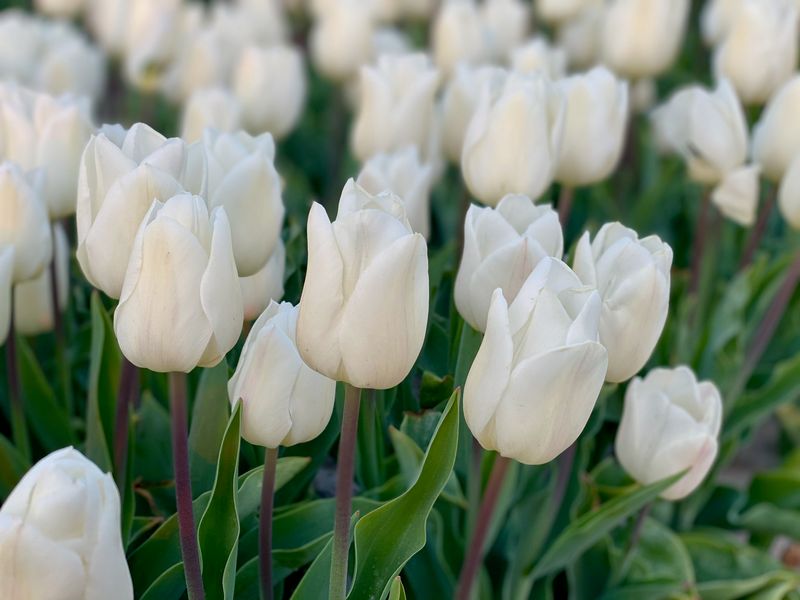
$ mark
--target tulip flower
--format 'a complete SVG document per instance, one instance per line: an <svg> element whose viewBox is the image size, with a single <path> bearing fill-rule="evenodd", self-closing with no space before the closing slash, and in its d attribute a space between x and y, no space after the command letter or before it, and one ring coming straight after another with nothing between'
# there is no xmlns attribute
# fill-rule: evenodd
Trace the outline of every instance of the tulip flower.
<svg viewBox="0 0 800 600"><path fill-rule="evenodd" d="M308 367L299 354L296 343L298 308L287 302L277 303L273 301L258 319L248 335L235 372L228 384L229 397L232 404L242 401L242 437L250 443L270 448L293 445L314 439L324 430L332 414L335 396L335 382Z"/></svg>
<svg viewBox="0 0 800 600"><path fill-rule="evenodd" d="M565 99L548 80L541 76L524 76L512 73L507 79L500 95L493 98L488 88L484 87L478 107L473 116L465 137L461 163L463 177L471 193L484 204L495 205L505 194L523 194L536 199L551 183L557 166L565 120Z"/></svg>
<svg viewBox="0 0 800 600"><path fill-rule="evenodd" d="M207 27L187 34L182 45L176 52L176 56L165 68L160 88L167 98L177 104L184 104L195 92L221 85L226 81L229 61L218 32Z"/></svg>
<svg viewBox="0 0 800 600"><path fill-rule="evenodd" d="M14 263L12 279L15 284L33 279L43 272L49 264L52 256L52 241L47 211L40 194L41 184L38 172L25 174L15 163L5 162L0 165L0 234L0 246L10 245L14 247Z"/></svg>
<svg viewBox="0 0 800 600"><path fill-rule="evenodd" d="M122 352L130 362L137 366L160 372L188 372L197 366L209 367L218 364L238 340L243 320L242 301L231 241L231 232L224 208L214 209L210 216L202 198L182 192L163 203L156 201L142 222L134 241L119 304L114 315L114 329Z"/></svg>
<svg viewBox="0 0 800 600"><path fill-rule="evenodd" d="M200 193L205 192L205 160L201 145L188 145L179 139L168 139L144 124L138 123L126 131L119 127L105 127L88 142L81 161L77 198L78 261L88 281L112 298L119 298L132 247L139 225L155 200L163 201L184 190Z"/></svg>
<svg viewBox="0 0 800 600"><path fill-rule="evenodd" d="M271 135L267 133L256 137L240 132L228 134L207 130L203 139L208 162L208 208L223 206L229 219L237 268L241 277L253 275L263 268L276 246L281 229L284 213L280 178L274 166L275 145Z"/></svg>
<svg viewBox="0 0 800 600"><path fill-rule="evenodd" d="M562 48L550 45L544 37L539 36L512 50L510 54L511 70L522 74L533 74L539 72L544 74L554 81L566 76L567 56Z"/></svg>
<svg viewBox="0 0 800 600"><path fill-rule="evenodd" d="M419 153L415 147L409 147L391 154L379 154L368 160L363 167L357 179L357 184L370 194L376 195L385 191L391 192L402 199L408 219L413 231L421 233L426 239L430 237L430 195L434 177L433 166L420 162Z"/></svg>
<svg viewBox="0 0 800 600"><path fill-rule="evenodd" d="M559 24L573 19L578 16L587 4L587 0L538 0L535 4L537 16L545 22L551 24Z"/></svg>
<svg viewBox="0 0 800 600"><path fill-rule="evenodd" d="M598 293L584 286L573 272L558 259L546 258L540 262L510 305L499 288L493 295L484 338L468 375L464 390L464 415L470 430L484 448L526 464L544 464L556 458L576 440L585 426L596 402L606 374L607 350L597 341L601 307Z"/></svg>
<svg viewBox="0 0 800 600"><path fill-rule="evenodd" d="M800 152L800 120L796 119L796 108L800 102L800 75L794 77L782 86L768 103L753 131L753 160L762 167L764 175L773 182L779 182L793 160Z"/></svg>
<svg viewBox="0 0 800 600"><path fill-rule="evenodd" d="M731 28L737 12L743 4L743 0L707 0L701 14L701 31L704 42L709 46L716 46L724 40Z"/></svg>
<svg viewBox="0 0 800 600"><path fill-rule="evenodd" d="M332 379L343 381L360 388L387 389L398 385L408 374L422 347L427 324L429 295L426 244L422 234L414 234L405 216L402 200L389 193L372 196L351 180L344 187L336 220L331 224L323 207L316 203L312 206L308 221L308 266L301 298L297 330L297 341L300 354L310 367Z"/></svg>
<svg viewBox="0 0 800 600"><path fill-rule="evenodd" d="M104 90L106 65L104 56L99 49L91 44L76 30L69 28L63 23L56 23L42 28L42 35L45 39L44 52L31 72L31 78L26 82L35 88L54 95L71 94L89 97L97 101Z"/></svg>
<svg viewBox="0 0 800 600"><path fill-rule="evenodd" d="M360 67L371 59L374 51L373 42L373 31L374 27L371 14L360 0L321 0L316 3L316 16L310 36L310 53L313 63L322 75L335 81L345 81L357 74Z"/></svg>
<svg viewBox="0 0 800 600"><path fill-rule="evenodd" d="M793 229L800 229L800 154L790 165L783 178L780 184L778 195L778 206L781 214Z"/></svg>
<svg viewBox="0 0 800 600"><path fill-rule="evenodd" d="M647 362L663 330L668 313L670 286L670 272L673 255L672 248L655 235L640 239L636 232L618 223L610 223L603 226L591 242L588 232L583 235L576 248L573 268L583 283L597 289L601 300L601 308L599 329L600 341L608 350L608 367L607 380L615 383L625 381L637 373Z"/></svg>
<svg viewBox="0 0 800 600"><path fill-rule="evenodd" d="M10 329L11 319L12 295L13 291L12 284L12 279L14 263L14 250L13 246L8 245L4 246L0 246L0 345L4 343L8 335Z"/></svg>
<svg viewBox="0 0 800 600"><path fill-rule="evenodd" d="M622 153L629 112L627 83L617 80L612 73L603 67L598 67L585 74L573 75L556 83L566 99L567 111L560 156L556 172L556 180L569 187L576 187L600 182L610 175L616 166Z"/></svg>
<svg viewBox="0 0 800 600"><path fill-rule="evenodd" d="M587 0L586 4L575 17L559 25L556 35L556 45L566 53L569 67L574 70L584 70L595 66L599 61L602 47L603 27L603 21L605 14L605 0ZM553 0L561 4L561 0Z"/></svg>
<svg viewBox="0 0 800 600"><path fill-rule="evenodd" d="M719 390L710 381L698 382L693 372L687 366L673 369L654 369L643 378L635 378L627 388L622 418L617 434L615 446L617 458L628 473L641 484L647 485L688 470L682 478L661 494L667 500L680 500L693 492L709 472L717 455L719 434L722 416L722 402Z"/></svg>
<svg viewBox="0 0 800 600"><path fill-rule="evenodd" d="M231 132L241 129L241 108L237 99L231 92L224 88L213 87L196 91L190 97L184 107L181 123L181 138L188 143L193 143L201 140L206 129L211 128L221 132Z"/></svg>
<svg viewBox="0 0 800 600"><path fill-rule="evenodd" d="M490 52L495 59L502 60L506 58L511 51L520 45L528 34L530 29L531 13L529 4L521 0L485 0L480 8L480 15L489 40Z"/></svg>
<svg viewBox="0 0 800 600"><path fill-rule="evenodd" d="M76 17L85 7L87 0L35 0L34 5L37 12L53 17L70 18Z"/></svg>
<svg viewBox="0 0 800 600"><path fill-rule="evenodd" d="M548 257L562 258L563 254L563 236L557 213L548 205L536 206L530 198L520 195L508 195L502 199L496 208L472 206L468 209L464 225L464 246L463 255L457 274L454 292L456 306L462 318L476 330L484 331L494 289L501 289L508 303L513 302L521 288L539 262Z"/></svg>
<svg viewBox="0 0 800 600"><path fill-rule="evenodd" d="M356 157L363 162L376 154L398 150L413 144L424 158L431 159L431 136L436 130L434 100L438 83L438 74L425 54L399 55L386 55L379 57L377 65L362 67L360 79L360 102L352 133L352 148Z"/></svg>
<svg viewBox="0 0 800 600"><path fill-rule="evenodd" d="M120 500L117 488L110 474L105 474L79 452L70 447L51 453L34 465L14 488L0 510L0 598L65 598L85 600L133 600L133 587L123 547L120 526Z"/></svg>
<svg viewBox="0 0 800 600"><path fill-rule="evenodd" d="M248 277L239 277L243 306L244 321L254 321L267 307L271 301L278 301L284 296L285 248L283 242L279 239L275 249L264 267L257 273Z"/></svg>
<svg viewBox="0 0 800 600"><path fill-rule="evenodd" d="M431 47L435 64L444 75L448 76L453 73L459 63L477 64L487 61L491 52L491 38L477 6L473 0L446 0L441 6L432 26L432 36Z"/></svg>

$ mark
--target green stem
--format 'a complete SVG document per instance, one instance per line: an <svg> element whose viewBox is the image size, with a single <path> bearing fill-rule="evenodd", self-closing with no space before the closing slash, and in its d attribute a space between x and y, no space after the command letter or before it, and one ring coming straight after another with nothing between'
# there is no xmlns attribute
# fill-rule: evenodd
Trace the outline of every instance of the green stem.
<svg viewBox="0 0 800 600"><path fill-rule="evenodd" d="M15 290L12 285L11 294L11 308L9 318L9 329L6 342L6 362L10 405L12 432L12 438L15 446L29 462L32 456L23 402L20 391L19 376L19 366L17 356L14 305Z"/></svg>
<svg viewBox="0 0 800 600"><path fill-rule="evenodd" d="M121 368L122 368L118 389L115 417L114 455L115 478L121 495L124 495L124 487L126 480L127 454L128 449L131 405L133 404L133 392L135 388L137 376L137 367L123 356Z"/></svg>
<svg viewBox="0 0 800 600"><path fill-rule="evenodd" d="M271 556L272 552L272 522L275 482L278 452L277 448L266 448L265 455L265 464L263 474L261 504L261 512L259 526L259 556L261 580L262 600L273 600L273 585Z"/></svg>
<svg viewBox="0 0 800 600"><path fill-rule="evenodd" d="M619 570L613 579L614 585L617 585L625 579L632 563L634 552L641 538L643 526L652 509L653 504L652 502L645 505L638 514L631 533L622 563Z"/></svg>
<svg viewBox="0 0 800 600"><path fill-rule="evenodd" d="M758 220L752 231L742 255L739 266L740 271L746 269L752 262L764 236L777 198L778 186L774 186L761 209Z"/></svg>
<svg viewBox="0 0 800 600"><path fill-rule="evenodd" d="M703 195L697 223L695 227L694 247L693 248L689 289L689 293L693 295L698 292L702 273L702 268L708 234L710 213L711 208L710 203L710 196L711 190L707 190Z"/></svg>
<svg viewBox="0 0 800 600"><path fill-rule="evenodd" d="M55 340L55 353L65 408L68 415L72 416L73 406L73 399L71 381L71 368L68 354L64 322L59 303L57 256L58 246L56 242L56 231L54 226L52 230L53 246L53 254L49 269L50 279L50 287Z"/></svg>

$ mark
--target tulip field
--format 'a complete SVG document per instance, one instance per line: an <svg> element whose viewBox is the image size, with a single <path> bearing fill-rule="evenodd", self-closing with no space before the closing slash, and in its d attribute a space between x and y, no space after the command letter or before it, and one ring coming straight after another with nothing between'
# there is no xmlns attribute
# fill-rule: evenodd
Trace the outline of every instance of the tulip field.
<svg viewBox="0 0 800 600"><path fill-rule="evenodd" d="M800 600L800 0L0 0L0 350L0 600Z"/></svg>

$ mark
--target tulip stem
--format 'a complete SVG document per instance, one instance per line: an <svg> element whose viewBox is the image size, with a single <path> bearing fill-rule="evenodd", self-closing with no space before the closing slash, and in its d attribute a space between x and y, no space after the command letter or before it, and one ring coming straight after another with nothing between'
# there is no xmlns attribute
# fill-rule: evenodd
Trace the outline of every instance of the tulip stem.
<svg viewBox="0 0 800 600"><path fill-rule="evenodd" d="M20 390L19 377L19 366L17 356L14 305L15 290L12 285L11 294L11 308L9 318L9 329L6 342L6 362L13 442L15 446L27 460L31 461L31 451L24 408Z"/></svg>
<svg viewBox="0 0 800 600"><path fill-rule="evenodd" d="M124 495L124 487L126 479L127 457L129 435L130 409L137 376L137 367L122 356L121 372L118 389L115 420L114 454L115 478L121 495Z"/></svg>
<svg viewBox="0 0 800 600"><path fill-rule="evenodd" d="M64 404L68 415L72 415L73 405L73 399L71 385L71 372L63 320L59 304L57 259L58 246L56 242L55 228L53 228L53 254L49 269L50 279L50 287L55 340L55 354L61 382Z"/></svg>
<svg viewBox="0 0 800 600"><path fill-rule="evenodd" d="M273 600L273 586L271 557L272 553L272 520L274 501L274 492L278 452L278 448L265 448L265 461L262 484L261 509L259 528L259 541L262 600Z"/></svg>
<svg viewBox="0 0 800 600"><path fill-rule="evenodd" d="M345 383L345 399L338 453L336 488L336 501L334 531L329 589L329 600L342 600L346 597L347 589L348 559L350 544L350 523L351 519L354 463L361 389Z"/></svg>
<svg viewBox="0 0 800 600"><path fill-rule="evenodd" d="M767 226L775 204L778 190L777 186L774 186L761 209L757 223L753 228L746 245L739 264L739 271L746 269L752 263L756 252L766 232Z"/></svg>
<svg viewBox="0 0 800 600"><path fill-rule="evenodd" d="M455 595L456 600L469 600L474 582L483 557L484 547L490 526L492 514L496 505L506 475L511 461L507 458L497 455L484 494L478 515L476 526L470 541L466 557L463 565Z"/></svg>
<svg viewBox="0 0 800 600"><path fill-rule="evenodd" d="M189 600L205 600L201 570L198 543L193 512L191 482L189 472L187 410L186 373L173 372L169 375L172 424L173 463L176 489L176 498L181 551Z"/></svg>
<svg viewBox="0 0 800 600"><path fill-rule="evenodd" d="M710 214L710 198L711 190L709 189L703 195L695 231L694 241L691 265L691 271L689 289L689 294L693 295L696 294L699 288L706 245Z"/></svg>
<svg viewBox="0 0 800 600"><path fill-rule="evenodd" d="M558 211L559 221L563 229L566 229L571 213L574 196L574 188L562 184L558 201Z"/></svg>
<svg viewBox="0 0 800 600"><path fill-rule="evenodd" d="M637 516L627 545L622 563L617 573L613 579L615 585L623 582L630 568L633 558L635 550L641 538L642 531L644 524L652 509L653 504L652 502L645 505L639 512Z"/></svg>

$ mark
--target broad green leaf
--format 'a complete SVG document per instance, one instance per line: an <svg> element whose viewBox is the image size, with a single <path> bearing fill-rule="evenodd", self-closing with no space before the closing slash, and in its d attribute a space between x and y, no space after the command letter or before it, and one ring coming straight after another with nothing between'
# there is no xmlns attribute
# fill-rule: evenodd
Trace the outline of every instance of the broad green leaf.
<svg viewBox="0 0 800 600"><path fill-rule="evenodd" d="M413 597L419 600L436 600L453 597L455 585L455 578L447 562L444 550L444 539L445 527L443 519L438 510L434 508L429 515L426 531L427 537L425 547L418 553L412 557L403 569L403 574L407 586Z"/></svg>
<svg viewBox="0 0 800 600"><path fill-rule="evenodd" d="M235 600L261 600L260 577L260 568L259 557L257 556L243 564L237 573L234 594ZM277 586L289 575L294 571L294 570L273 565L273 584Z"/></svg>
<svg viewBox="0 0 800 600"><path fill-rule="evenodd" d="M189 455L192 490L195 497L211 488L216 474L218 455L230 413L227 388L228 372L227 362L223 361L213 368L203 369L194 400L191 423L188 441L189 445Z"/></svg>
<svg viewBox="0 0 800 600"><path fill-rule="evenodd" d="M357 432L356 463L356 469L357 479L362 482L365 488L370 489L380 485L384 478L383 474L384 438L384 427L382 421L382 400L374 390L362 393Z"/></svg>
<svg viewBox="0 0 800 600"><path fill-rule="evenodd" d="M184 563L180 562L170 567L159 576L141 596L139 600L174 600L182 596L186 588L183 564Z"/></svg>
<svg viewBox="0 0 800 600"><path fill-rule="evenodd" d="M482 342L483 335L465 322L462 322L458 350L455 367L454 385L459 389L463 389L469 371ZM459 419L459 436L458 453L455 468L460 477L468 478L473 438L464 419L462 401Z"/></svg>
<svg viewBox="0 0 800 600"><path fill-rule="evenodd" d="M694 571L690 555L679 537L670 529L653 518L647 518L643 524L639 541L634 551L626 579L627 583L648 583L668 581L674 581L686 587L694 583ZM625 542L627 546L628 539L626 535Z"/></svg>
<svg viewBox="0 0 800 600"><path fill-rule="evenodd" d="M0 435L0 501L6 498L11 491L29 468L29 463L25 458L6 437Z"/></svg>
<svg viewBox="0 0 800 600"><path fill-rule="evenodd" d="M406 600L406 594L400 576L398 576L392 581L389 593L389 600Z"/></svg>
<svg viewBox="0 0 800 600"><path fill-rule="evenodd" d="M169 413L165 407L157 401L149 391L145 391L142 395L140 408L132 416L132 420L135 425L136 431L144 433L146 443L136 444L134 454L134 462L137 476L144 481L154 482L171 480L173 476L170 419Z"/></svg>

